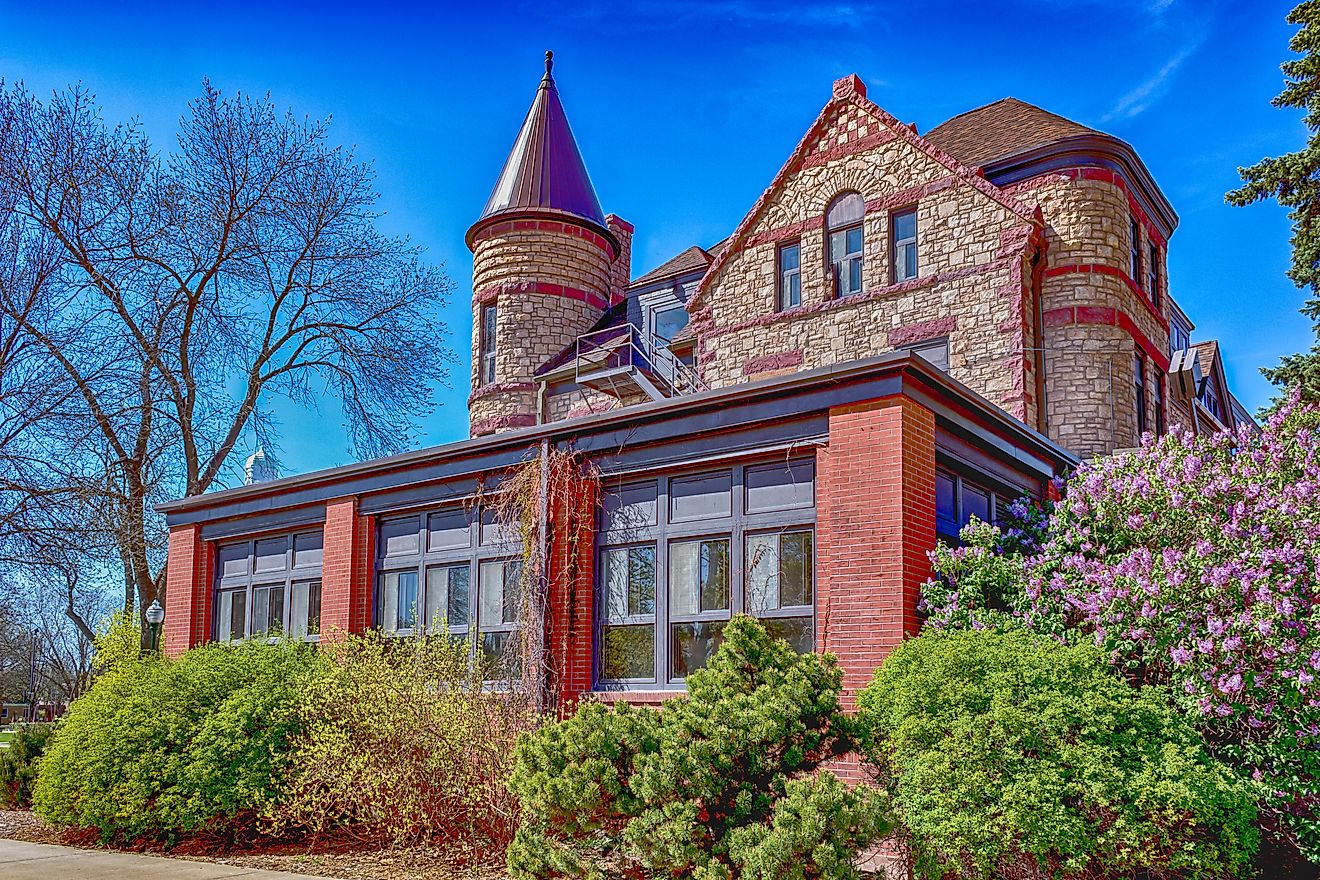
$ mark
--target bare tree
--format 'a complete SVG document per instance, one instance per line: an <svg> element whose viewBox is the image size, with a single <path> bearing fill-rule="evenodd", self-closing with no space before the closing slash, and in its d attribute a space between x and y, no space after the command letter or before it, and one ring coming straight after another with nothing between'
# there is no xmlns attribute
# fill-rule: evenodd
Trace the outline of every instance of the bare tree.
<svg viewBox="0 0 1320 880"><path fill-rule="evenodd" d="M122 583L124 606L143 608L163 592L166 535L152 504L167 498L201 493L225 484L237 472L230 459L241 440L266 437L269 427L258 405L276 394L313 409L325 400L340 405L351 445L360 454L384 454L410 445L418 417L431 409L431 386L445 376L444 330L437 313L452 285L439 268L422 264L415 246L379 232L372 170L350 152L329 144L326 123L279 113L268 98L224 97L207 82L181 121L175 150L155 152L136 123L109 127L90 94L79 85L40 101L22 87L0 84L0 565L25 567L67 587L67 613L77 618L75 589L97 580Z"/></svg>

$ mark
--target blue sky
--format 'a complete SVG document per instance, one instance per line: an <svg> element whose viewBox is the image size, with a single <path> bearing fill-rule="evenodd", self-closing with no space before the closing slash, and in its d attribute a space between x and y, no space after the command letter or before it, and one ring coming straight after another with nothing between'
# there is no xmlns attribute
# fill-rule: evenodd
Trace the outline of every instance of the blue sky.
<svg viewBox="0 0 1320 880"><path fill-rule="evenodd" d="M471 262L462 236L484 203L537 85L545 48L554 49L560 93L604 207L636 224L635 275L693 243L708 245L727 235L758 196L829 96L833 79L854 72L867 83L870 98L923 132L957 113L1011 94L1133 143L1182 218L1169 253L1171 291L1197 324L1197 339L1223 339L1230 382L1250 410L1266 402L1271 392L1257 368L1311 344L1311 329L1296 310L1305 297L1284 276L1289 260L1287 216L1272 204L1236 210L1222 201L1240 166L1302 145L1307 134L1296 113L1271 108L1292 29L1283 21L1291 3L1049 0L1017 3L895 3L716 0L426 4L252 3L178 4L32 4L0 0L0 76L42 93L81 80L97 94L109 119L139 118L158 147L170 147L176 122L206 75L223 91L264 92L301 114L333 117L332 137L375 163L387 230L410 236L458 282L446 314L455 359L448 388L438 388L439 409L421 427L427 444L465 438ZM308 414L277 404L282 425L281 462L286 474L343 463L352 459L344 441L325 428L339 413Z"/></svg>

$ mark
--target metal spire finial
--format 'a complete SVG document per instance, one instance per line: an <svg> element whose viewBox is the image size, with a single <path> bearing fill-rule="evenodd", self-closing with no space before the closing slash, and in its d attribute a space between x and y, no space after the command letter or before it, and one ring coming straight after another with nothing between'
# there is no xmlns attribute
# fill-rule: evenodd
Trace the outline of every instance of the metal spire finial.
<svg viewBox="0 0 1320 880"><path fill-rule="evenodd" d="M550 49L545 52L545 72L544 79L548 81L552 81L553 53Z"/></svg>

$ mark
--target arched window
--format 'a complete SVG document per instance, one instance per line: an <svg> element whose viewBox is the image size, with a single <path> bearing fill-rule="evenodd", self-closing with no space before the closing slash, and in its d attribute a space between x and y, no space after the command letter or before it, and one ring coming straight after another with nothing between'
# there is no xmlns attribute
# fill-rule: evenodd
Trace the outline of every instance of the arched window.
<svg viewBox="0 0 1320 880"><path fill-rule="evenodd" d="M836 295L845 296L858 293L862 291L863 237L862 221L864 213L864 202L859 193L852 192L839 195L827 209L826 220L829 248L829 259Z"/></svg>

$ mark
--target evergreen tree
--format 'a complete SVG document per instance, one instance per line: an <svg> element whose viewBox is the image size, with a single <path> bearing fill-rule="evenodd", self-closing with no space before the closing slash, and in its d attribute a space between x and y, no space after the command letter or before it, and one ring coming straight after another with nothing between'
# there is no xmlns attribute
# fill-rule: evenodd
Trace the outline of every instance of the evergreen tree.
<svg viewBox="0 0 1320 880"><path fill-rule="evenodd" d="M1267 158L1250 167L1238 169L1245 185L1225 196L1231 205L1243 206L1269 198L1290 209L1289 216L1293 224L1291 278L1298 287L1309 288L1312 294L1300 311L1315 322L1320 335L1320 0L1307 0L1292 9L1287 21L1301 27L1290 42L1290 49L1301 56L1281 65L1288 85L1273 101L1275 107L1302 109L1310 137L1304 149L1277 157ZM1320 401L1320 339L1309 351L1283 357L1277 366L1261 370L1272 383L1285 388L1299 387L1306 402Z"/></svg>

